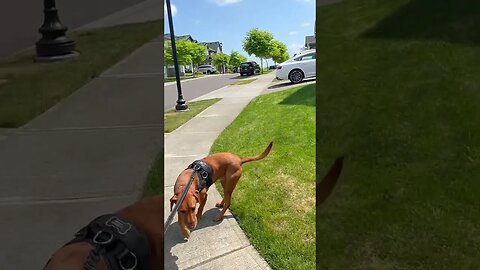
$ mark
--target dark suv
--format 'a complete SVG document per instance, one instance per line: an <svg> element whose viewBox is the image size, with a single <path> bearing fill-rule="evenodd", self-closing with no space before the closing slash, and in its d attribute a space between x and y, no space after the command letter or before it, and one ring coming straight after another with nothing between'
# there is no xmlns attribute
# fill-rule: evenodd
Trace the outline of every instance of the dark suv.
<svg viewBox="0 0 480 270"><path fill-rule="evenodd" d="M241 63L241 64L239 68L239 72L241 76L246 75L254 75L254 74L259 72L259 65L254 61L249 61L251 62L247 62Z"/></svg>

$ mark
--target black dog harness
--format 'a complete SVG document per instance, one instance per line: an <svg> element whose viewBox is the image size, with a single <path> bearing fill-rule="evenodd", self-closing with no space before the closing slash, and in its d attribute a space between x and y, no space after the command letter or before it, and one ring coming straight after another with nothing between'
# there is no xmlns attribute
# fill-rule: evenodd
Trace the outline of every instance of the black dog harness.
<svg viewBox="0 0 480 270"><path fill-rule="evenodd" d="M209 189L208 188L213 184L212 179L212 170L210 166L204 162L200 160L196 160L186 168L189 169L193 169L197 174L199 178L199 186L197 189L198 192L200 192L205 188Z"/></svg>
<svg viewBox="0 0 480 270"><path fill-rule="evenodd" d="M101 255L104 258L109 270L145 270L149 269L149 262L150 252L149 243L145 235L134 227L131 223L115 215L101 215L75 234L75 238L65 245L80 242L87 242L94 246L87 258L83 270L95 270Z"/></svg>

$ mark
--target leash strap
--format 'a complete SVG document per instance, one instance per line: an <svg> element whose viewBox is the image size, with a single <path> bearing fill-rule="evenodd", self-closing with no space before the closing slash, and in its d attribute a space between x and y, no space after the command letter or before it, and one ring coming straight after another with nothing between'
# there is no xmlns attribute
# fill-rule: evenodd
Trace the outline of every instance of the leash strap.
<svg viewBox="0 0 480 270"><path fill-rule="evenodd" d="M165 234L169 226L170 226L177 211L180 206L185 198L186 194L188 191L190 187L197 172L196 170L193 170L190 178L188 183L187 183L186 187L182 193L182 194L178 201L174 207L172 211L168 217L166 222L164 226L164 234Z"/></svg>

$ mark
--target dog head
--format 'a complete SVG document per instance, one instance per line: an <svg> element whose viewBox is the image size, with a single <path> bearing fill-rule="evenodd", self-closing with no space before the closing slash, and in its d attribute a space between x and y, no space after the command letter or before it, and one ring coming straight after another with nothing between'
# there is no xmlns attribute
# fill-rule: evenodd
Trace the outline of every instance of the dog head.
<svg viewBox="0 0 480 270"><path fill-rule="evenodd" d="M186 194L185 198L181 204L178 209L178 215L179 223L185 223L185 226L190 227L188 228L193 229L196 227L197 223L196 210L196 206L199 201L199 194L197 190L189 190ZM183 191L178 193L174 194L170 200L170 211L172 211L173 205L177 204Z"/></svg>

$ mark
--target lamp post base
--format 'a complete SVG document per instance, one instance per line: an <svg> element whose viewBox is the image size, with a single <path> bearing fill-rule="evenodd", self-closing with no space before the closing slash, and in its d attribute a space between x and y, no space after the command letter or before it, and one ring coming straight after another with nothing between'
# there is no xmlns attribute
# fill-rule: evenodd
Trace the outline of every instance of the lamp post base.
<svg viewBox="0 0 480 270"><path fill-rule="evenodd" d="M177 113L178 112L185 112L189 110L188 106L182 96L180 96L175 107Z"/></svg>
<svg viewBox="0 0 480 270"><path fill-rule="evenodd" d="M35 56L34 60L35 62L44 63L48 63L65 60L73 59L77 58L80 54L77 52L73 51L73 52L67 54L51 56Z"/></svg>

